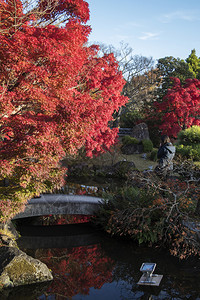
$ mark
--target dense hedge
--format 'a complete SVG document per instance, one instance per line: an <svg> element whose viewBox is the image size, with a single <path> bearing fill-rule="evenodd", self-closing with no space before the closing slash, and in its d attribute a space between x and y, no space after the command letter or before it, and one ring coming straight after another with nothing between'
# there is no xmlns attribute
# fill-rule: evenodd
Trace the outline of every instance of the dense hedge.
<svg viewBox="0 0 200 300"><path fill-rule="evenodd" d="M153 148L153 144L151 140L149 139L145 139L141 141L141 142L143 146L143 151L148 153L152 151Z"/></svg>
<svg viewBox="0 0 200 300"><path fill-rule="evenodd" d="M139 140L136 138L132 137L129 135L125 135L122 139L122 141L123 145L127 145L125 146L130 145L134 145L139 144Z"/></svg>

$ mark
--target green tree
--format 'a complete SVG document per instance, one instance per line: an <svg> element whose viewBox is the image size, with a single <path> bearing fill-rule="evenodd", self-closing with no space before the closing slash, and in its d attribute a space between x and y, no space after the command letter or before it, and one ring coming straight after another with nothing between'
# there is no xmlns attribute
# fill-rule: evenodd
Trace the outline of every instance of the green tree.
<svg viewBox="0 0 200 300"><path fill-rule="evenodd" d="M160 76L162 79L162 83L159 88L157 92L159 98L162 98L166 93L169 88L172 87L173 83L170 78L172 77L176 77L180 79L181 83L184 83L187 78L194 78L193 72L190 71L189 66L185 60L179 58L175 58L171 56L168 57L160 58L158 61L157 66Z"/></svg>
<svg viewBox="0 0 200 300"><path fill-rule="evenodd" d="M200 58L198 58L196 54L196 50L194 48L191 52L191 53L187 59L186 58L187 65L188 63L189 70L193 75L194 78L200 79Z"/></svg>

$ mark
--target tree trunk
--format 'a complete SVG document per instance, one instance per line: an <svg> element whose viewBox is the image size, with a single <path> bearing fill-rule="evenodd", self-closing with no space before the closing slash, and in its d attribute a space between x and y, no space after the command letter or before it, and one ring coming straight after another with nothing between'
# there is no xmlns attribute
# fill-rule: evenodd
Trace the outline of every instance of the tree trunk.
<svg viewBox="0 0 200 300"><path fill-rule="evenodd" d="M114 128L119 127L120 119L122 111L122 107L120 107L118 111L118 113L117 111L115 117L114 115L114 120L112 126Z"/></svg>

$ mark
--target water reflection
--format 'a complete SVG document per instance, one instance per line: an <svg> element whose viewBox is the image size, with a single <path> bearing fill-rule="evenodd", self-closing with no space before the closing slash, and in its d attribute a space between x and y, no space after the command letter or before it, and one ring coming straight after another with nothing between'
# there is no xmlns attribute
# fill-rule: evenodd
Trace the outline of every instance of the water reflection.
<svg viewBox="0 0 200 300"><path fill-rule="evenodd" d="M167 251L162 250L138 247L131 242L113 239L105 235L90 228L88 235L76 227L77 231L71 227L59 225L59 230L51 226L45 228L45 234L40 227L35 226L34 231L29 227L22 231L25 235L21 237L19 241L20 247L24 246L26 252L46 263L53 272L54 280L36 299L42 300L51 299L71 299L75 300L88 299L92 300L143 299L196 299L200 300L200 289L199 285L200 279L200 260L194 258L183 262L174 257L170 256ZM143 262L156 262L157 266L154 273L162 274L163 278L159 287L140 286L136 284L141 276L140 267ZM44 234L51 238L53 247L48 244L48 248L36 246L31 248L30 239L34 245L34 240L41 237L44 238ZM61 248L55 248L56 240L63 240L63 244L60 244ZM83 245L74 244L78 240L82 236ZM89 241L91 235L94 239ZM68 238L71 242L71 246L69 240L65 248ZM33 287L30 294L33 293ZM25 298L27 300L33 298Z"/></svg>
<svg viewBox="0 0 200 300"><path fill-rule="evenodd" d="M61 295L70 298L78 294L85 295L89 295L90 288L99 289L106 283L112 281L112 272L114 265L114 263L111 258L107 257L99 245L90 246L78 247L70 249L52 249L38 250L36 254L37 258L38 258L48 265L48 266L53 272L55 278L51 285L47 291L48 294L52 294Z"/></svg>

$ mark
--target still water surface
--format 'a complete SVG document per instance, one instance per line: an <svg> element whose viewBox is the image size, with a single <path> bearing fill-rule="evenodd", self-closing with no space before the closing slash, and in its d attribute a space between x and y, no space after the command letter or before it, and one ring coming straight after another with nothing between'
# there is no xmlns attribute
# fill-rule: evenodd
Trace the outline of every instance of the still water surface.
<svg viewBox="0 0 200 300"><path fill-rule="evenodd" d="M150 299L183 299L200 300L200 260L194 258L183 262L169 255L167 251L142 247L139 247L130 241L113 239L91 227L88 222L84 224L47 226L36 226L24 225L20 227L21 237L18 242L19 247L28 254L43 261L53 272L54 280L48 284L42 285L34 285L30 287L18 289L8 295L5 299L26 300L34 299L43 300L62 300L66 299L79 300L109 300ZM143 262L155 262L157 266L154 273L164 275L159 287L155 287L139 286L137 283L141 276L140 268Z"/></svg>

